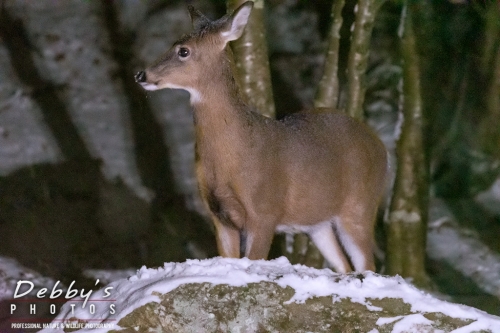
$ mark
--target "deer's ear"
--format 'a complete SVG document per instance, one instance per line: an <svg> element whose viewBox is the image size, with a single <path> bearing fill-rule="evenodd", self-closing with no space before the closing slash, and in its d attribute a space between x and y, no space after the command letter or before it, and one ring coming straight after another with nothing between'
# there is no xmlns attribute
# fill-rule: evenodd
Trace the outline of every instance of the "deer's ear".
<svg viewBox="0 0 500 333"><path fill-rule="evenodd" d="M192 22L194 30L199 30L210 23L211 21L199 11L192 6L190 5L189 4L188 9Z"/></svg>
<svg viewBox="0 0 500 333"><path fill-rule="evenodd" d="M247 1L239 7L229 16L228 20L220 34L223 39L226 43L240 38L243 33L244 29L247 24L251 11L253 7L253 1Z"/></svg>

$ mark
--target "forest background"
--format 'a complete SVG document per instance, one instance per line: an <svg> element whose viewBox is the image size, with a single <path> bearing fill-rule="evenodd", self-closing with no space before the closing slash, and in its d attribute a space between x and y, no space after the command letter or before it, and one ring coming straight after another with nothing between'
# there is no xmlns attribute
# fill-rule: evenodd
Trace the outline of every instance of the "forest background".
<svg viewBox="0 0 500 333"><path fill-rule="evenodd" d="M240 2L213 0L181 1L147 0L95 1L73 0L50 1L2 0L0 16L0 255L8 256L45 275L68 282L93 283L81 276L86 268L114 269L160 265L164 262L216 256L214 233L198 197L193 170L193 129L188 94L180 91L146 92L134 82L133 74L160 55L181 35L191 30L186 4L193 4L210 18L218 18ZM260 27L247 31L258 45L248 51L260 56L255 68L241 75L249 84L246 93L263 99L254 101L266 115L280 117L328 102L367 122L378 132L390 152L395 185L383 206L377 230L379 272L411 278L418 285L453 295L456 300L499 314L500 305L500 246L497 240L500 230L500 3L496 1L395 1L365 0L327 1L271 0L258 2L264 5L254 17ZM292 261L320 267L324 262L306 238L277 236L271 256L287 255ZM252 78L267 80L259 93L252 84Z"/></svg>

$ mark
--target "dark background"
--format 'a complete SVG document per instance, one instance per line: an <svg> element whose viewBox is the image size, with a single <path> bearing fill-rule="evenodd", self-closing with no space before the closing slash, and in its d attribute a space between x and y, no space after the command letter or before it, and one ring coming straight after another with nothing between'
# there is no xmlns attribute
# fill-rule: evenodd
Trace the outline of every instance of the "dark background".
<svg viewBox="0 0 500 333"><path fill-rule="evenodd" d="M179 91L146 92L134 82L133 74L157 57L191 27L185 5L193 4L213 19L225 13L225 4L222 0L174 1L63 0L53 1L2 0L0 17L0 255L14 258L27 267L66 283L75 280L83 286L94 284L82 276L82 270L89 268L113 269L160 265L164 262L216 256L216 248L212 228L200 203L193 174L193 128L187 94ZM495 80L500 80L499 31L498 3L485 1L425 1L411 2L415 8L417 42L420 57L425 120L425 148L431 167L431 197L443 200L461 225L471 230L494 251L499 251L500 211L496 202L485 205L478 195L492 186L500 171L499 120L491 106ZM269 51L274 94L278 117L310 107L321 75L332 1L266 0ZM378 14L372 40L367 78L366 117L393 153L395 143L394 134L398 113L401 72L397 30L400 23L401 2L388 0ZM441 290L498 315L498 298L490 297L448 263L428 260L428 271ZM346 84L345 70L355 1L346 1L340 56L340 84Z"/></svg>

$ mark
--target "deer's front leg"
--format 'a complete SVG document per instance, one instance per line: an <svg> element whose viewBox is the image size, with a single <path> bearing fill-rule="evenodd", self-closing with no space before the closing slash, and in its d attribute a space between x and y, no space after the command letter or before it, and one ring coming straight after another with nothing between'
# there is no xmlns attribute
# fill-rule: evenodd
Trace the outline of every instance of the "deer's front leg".
<svg viewBox="0 0 500 333"><path fill-rule="evenodd" d="M259 224L254 221L256 223L249 223L248 227L246 230L245 255L248 258L252 260L267 259L274 236L275 230L274 224Z"/></svg>
<svg viewBox="0 0 500 333"><path fill-rule="evenodd" d="M214 216L213 220L216 230L216 238L218 251L219 255L223 257L234 258L240 258L240 234L239 230L233 227L223 223Z"/></svg>

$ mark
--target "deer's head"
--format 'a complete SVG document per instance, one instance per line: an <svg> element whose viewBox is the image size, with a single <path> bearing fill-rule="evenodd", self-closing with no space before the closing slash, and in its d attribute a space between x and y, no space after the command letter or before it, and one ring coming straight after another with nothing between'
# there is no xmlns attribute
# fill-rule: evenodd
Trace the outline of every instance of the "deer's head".
<svg viewBox="0 0 500 333"><path fill-rule="evenodd" d="M209 76L218 70L222 61L227 58L225 49L228 42L239 38L242 34L246 25L253 6L253 1L247 1L239 7L231 14L226 15L216 21L212 21L190 5L189 11L193 25L194 31L176 41L171 48L151 65L143 71L138 72L135 76L135 80L147 90L156 90L165 88L184 89L191 93L192 100L199 96L199 86L203 81L206 85L211 78Z"/></svg>

